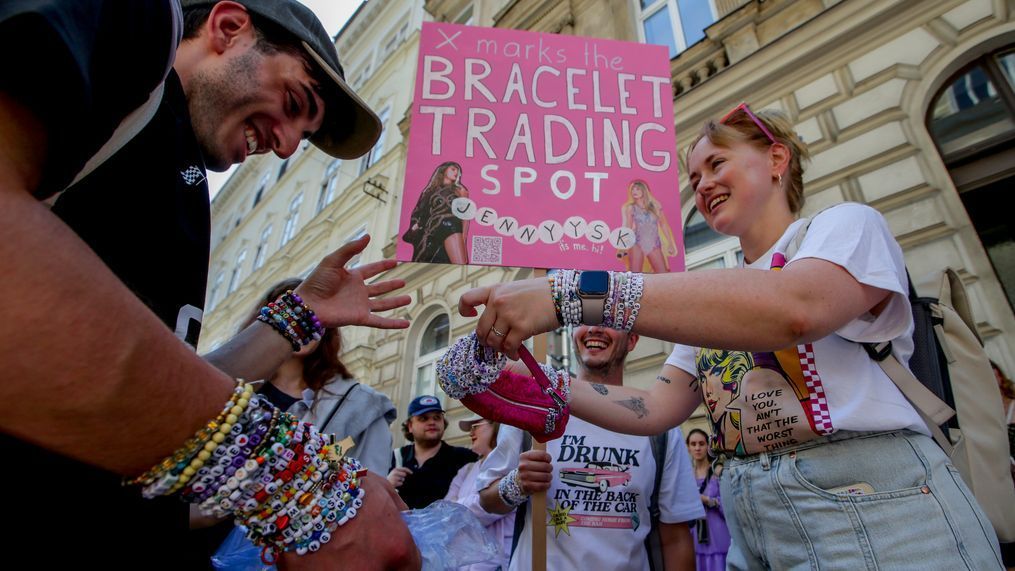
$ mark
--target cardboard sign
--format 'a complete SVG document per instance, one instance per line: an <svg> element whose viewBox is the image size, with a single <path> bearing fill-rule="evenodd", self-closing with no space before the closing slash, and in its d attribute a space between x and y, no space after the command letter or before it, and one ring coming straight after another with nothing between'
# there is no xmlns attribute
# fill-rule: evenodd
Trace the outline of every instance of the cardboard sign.
<svg viewBox="0 0 1015 571"><path fill-rule="evenodd" d="M507 266L678 272L684 267L669 61L666 47L580 37L427 22L422 29L397 251L398 260Z"/></svg>

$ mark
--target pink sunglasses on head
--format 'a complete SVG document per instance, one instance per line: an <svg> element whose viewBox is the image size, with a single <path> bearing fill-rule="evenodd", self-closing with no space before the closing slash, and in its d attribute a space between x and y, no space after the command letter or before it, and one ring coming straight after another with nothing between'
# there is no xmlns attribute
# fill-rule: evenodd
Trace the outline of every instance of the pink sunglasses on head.
<svg viewBox="0 0 1015 571"><path fill-rule="evenodd" d="M739 111L743 110L746 114L768 138L772 144L777 144L777 141L770 131L758 117L752 112L747 104L744 102L737 106L723 117L718 123L725 124L730 117Z"/></svg>

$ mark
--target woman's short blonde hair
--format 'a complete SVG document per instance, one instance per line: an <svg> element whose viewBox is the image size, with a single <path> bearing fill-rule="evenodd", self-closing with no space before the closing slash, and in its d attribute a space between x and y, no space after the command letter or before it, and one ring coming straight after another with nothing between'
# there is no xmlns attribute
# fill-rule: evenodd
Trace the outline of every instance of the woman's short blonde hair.
<svg viewBox="0 0 1015 571"><path fill-rule="evenodd" d="M791 155L788 175L783 182L791 212L798 215L803 208L805 199L802 178L804 170L804 162L810 159L809 150L797 133L786 115L777 111L763 110L753 114L765 125L776 141L789 149ZM741 110L733 113L722 122L707 120L698 135L687 149L686 158L689 162L690 153L702 139L706 138L714 145L728 148L735 142L744 142L764 150L773 144L766 133L761 129L745 111Z"/></svg>

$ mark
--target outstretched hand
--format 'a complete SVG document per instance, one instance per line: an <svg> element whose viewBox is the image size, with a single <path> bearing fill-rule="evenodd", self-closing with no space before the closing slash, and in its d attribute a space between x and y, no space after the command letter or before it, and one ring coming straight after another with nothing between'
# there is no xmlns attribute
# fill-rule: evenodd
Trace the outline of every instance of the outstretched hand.
<svg viewBox="0 0 1015 571"><path fill-rule="evenodd" d="M409 322L405 319L381 317L375 313L406 306L410 303L410 296L378 297L405 286L404 280L398 279L380 281L369 284L365 282L384 271L394 268L397 263L393 260L382 260L349 269L345 267L352 258L363 251L370 240L369 234L344 245L324 258L317 267L295 291L316 314L325 328L352 325L360 325L383 329L408 328Z"/></svg>
<svg viewBox="0 0 1015 571"><path fill-rule="evenodd" d="M477 307L481 305L485 307L476 327L477 336L481 343L507 355L510 359L518 359L518 349L524 340L541 333L551 331L558 326L547 278L534 278L472 289L461 296L458 310L463 317L477 316Z"/></svg>

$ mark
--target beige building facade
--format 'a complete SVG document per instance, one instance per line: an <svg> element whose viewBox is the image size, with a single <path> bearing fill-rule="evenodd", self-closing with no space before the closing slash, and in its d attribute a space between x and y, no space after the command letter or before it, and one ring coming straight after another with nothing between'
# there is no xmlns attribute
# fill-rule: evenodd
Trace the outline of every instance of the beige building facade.
<svg viewBox="0 0 1015 571"><path fill-rule="evenodd" d="M1015 181L1015 16L1015 0L568 0L372 0L362 6L335 40L350 82L383 119L385 130L377 147L366 158L338 162L308 146L286 161L270 156L255 157L240 167L213 201L213 247L202 351L227 340L249 317L260 296L274 283L288 276L305 276L322 256L365 231L374 237L362 259L373 260L394 254L420 28L423 21L434 20L666 44L670 46L678 150L684 151L704 119L720 116L741 101L787 113L814 157L805 174L806 215L841 201L862 201L880 210L903 247L914 279L944 265L957 269L967 285L981 335L991 356L1009 373L1015 371L1015 238L1001 202ZM413 395L434 391L432 363L449 341L468 332L474 321L457 316L457 299L470 287L530 276L524 269L402 264L388 275L405 279L414 303L397 313L413 321L406 331L345 330L343 360L358 379L390 395L402 415ZM680 191L688 268L727 267L738 262L737 241L710 232L697 214L684 172L672 190ZM628 362L628 379L633 385L649 386L669 352L670 344L644 338ZM450 401L452 419L468 413ZM566 360L567 350L558 335L555 345ZM464 439L453 425L449 437Z"/></svg>

